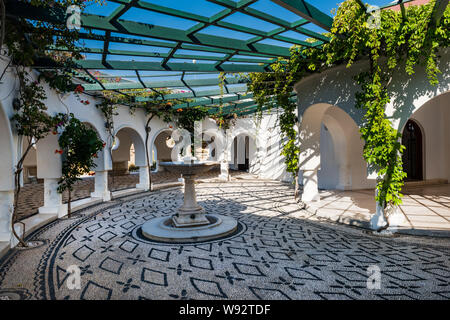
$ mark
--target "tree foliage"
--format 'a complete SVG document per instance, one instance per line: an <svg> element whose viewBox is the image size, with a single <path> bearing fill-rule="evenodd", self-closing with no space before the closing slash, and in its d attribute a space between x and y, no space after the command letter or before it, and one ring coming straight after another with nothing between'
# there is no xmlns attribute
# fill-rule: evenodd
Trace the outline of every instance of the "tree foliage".
<svg viewBox="0 0 450 320"><path fill-rule="evenodd" d="M100 140L95 130L90 128L75 118L73 114L70 114L62 132L59 137L58 141L62 154L62 176L58 182L58 192L62 193L67 190L69 193L69 209L70 207L70 193L73 189L75 182L81 180L81 176L90 172L92 168L96 168L95 158L98 158L98 154L104 147L103 141Z"/></svg>

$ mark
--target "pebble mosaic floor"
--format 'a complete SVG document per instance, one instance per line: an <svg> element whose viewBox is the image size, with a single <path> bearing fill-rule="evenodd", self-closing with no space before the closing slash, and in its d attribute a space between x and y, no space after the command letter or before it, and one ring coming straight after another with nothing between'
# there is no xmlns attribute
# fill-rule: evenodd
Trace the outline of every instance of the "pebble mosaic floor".
<svg viewBox="0 0 450 320"><path fill-rule="evenodd" d="M85 209L71 219L57 220L32 234L30 240L42 241L42 245L32 249L15 249L0 262L0 298L5 299L196 299L276 299L450 299L450 241L446 239L425 239L408 236L388 237L374 236L363 230L333 224L307 221L292 198L292 188L285 184L267 181L245 180L223 183L201 183L197 185L198 202L209 212L232 216L243 224L243 230L231 238L193 245L167 245L150 243L138 237L139 227L151 218L171 214L183 203L182 188L175 188L131 196ZM81 269L81 289L68 290L68 268L75 265ZM380 289L367 289L368 271L373 267L381 269Z"/></svg>

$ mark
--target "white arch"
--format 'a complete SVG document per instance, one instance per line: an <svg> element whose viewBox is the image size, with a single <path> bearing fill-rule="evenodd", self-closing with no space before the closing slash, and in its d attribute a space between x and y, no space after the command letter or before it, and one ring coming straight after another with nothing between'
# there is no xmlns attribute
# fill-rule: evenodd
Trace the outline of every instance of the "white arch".
<svg viewBox="0 0 450 320"><path fill-rule="evenodd" d="M450 108L448 107L450 103L450 91L447 91L430 99L429 99L412 113L404 122L401 127L401 133L402 133L408 120L412 120L420 127L422 135L422 150L423 180L441 179L449 181L450 179Z"/></svg>
<svg viewBox="0 0 450 320"><path fill-rule="evenodd" d="M131 127L126 125L121 125L116 131L116 136L121 132L126 133L130 138L131 139L135 149L135 156L136 166L141 167L147 166L147 161L145 151L145 140L135 129Z"/></svg>
<svg viewBox="0 0 450 320"><path fill-rule="evenodd" d="M311 106L304 111L299 131L300 141L300 148L299 169L309 174L312 172L316 172L323 169L323 174L314 174L313 183L320 185L324 185L328 188L335 189L358 189L371 187L373 182L367 180L367 166L363 156L363 143L360 137L359 129L355 122L345 111L338 107L325 103L320 103ZM327 178L326 169L328 168L322 167L323 162L321 156L324 151L321 147L321 137L323 129L324 124L329 132L331 137L334 155L337 163L338 172L337 181L332 181L331 175L327 175L330 181L322 181L322 184L318 179L321 175L323 180ZM304 177L304 184L307 184L309 181Z"/></svg>
<svg viewBox="0 0 450 320"><path fill-rule="evenodd" d="M150 158L152 162L153 158L156 159L156 167L155 171L156 173L159 169L159 165L157 160L158 158L158 153L157 149L155 145L155 142L158 137L161 133L168 132L173 132L174 129L173 128L165 127L166 128L161 128L155 132L151 139L151 142L149 147L151 148L150 153Z"/></svg>
<svg viewBox="0 0 450 320"><path fill-rule="evenodd" d="M257 151L259 148L259 136L248 130L242 129L238 129L232 133L229 146L229 150L228 154L230 155L231 161L235 166L240 164L238 159L238 163L235 163L234 158L240 154L239 151L243 143L245 149L245 137L249 137L249 172L254 174L257 170L257 163L256 163L258 159L257 155ZM234 155L234 142L237 137L237 147L238 155ZM244 139L244 142L241 140Z"/></svg>

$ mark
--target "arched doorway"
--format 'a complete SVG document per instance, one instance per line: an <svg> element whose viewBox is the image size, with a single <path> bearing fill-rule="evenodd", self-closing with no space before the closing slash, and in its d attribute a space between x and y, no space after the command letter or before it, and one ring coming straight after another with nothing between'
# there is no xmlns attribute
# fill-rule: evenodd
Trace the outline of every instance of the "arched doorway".
<svg viewBox="0 0 450 320"><path fill-rule="evenodd" d="M300 168L299 181L303 186L302 200L308 202L320 200L319 189L337 190L353 190L371 188L374 184L368 177L366 163L363 156L363 143L360 137L359 129L355 121L349 114L339 107L323 103L309 106L302 114L302 120L299 133L300 143L299 168Z"/></svg>
<svg viewBox="0 0 450 320"><path fill-rule="evenodd" d="M422 131L420 127L416 122L412 120L408 120L403 131L402 139L402 143L406 148L403 153L402 159L403 161L403 169L407 176L406 180L423 180L423 136Z"/></svg>
<svg viewBox="0 0 450 320"><path fill-rule="evenodd" d="M147 190L148 186L148 175L147 162L145 152L145 147L144 140L140 134L135 130L129 127L123 127L117 131L115 138L115 144L113 147L112 152L113 174L110 181L111 185L109 189L113 191L134 188L134 187Z"/></svg>
<svg viewBox="0 0 450 320"><path fill-rule="evenodd" d="M169 129L164 129L157 133L154 138L152 145L152 168L155 168L158 172L160 169L159 162L168 162L173 161L171 157L174 144L172 140L170 140L172 135L173 130Z"/></svg>
<svg viewBox="0 0 450 320"><path fill-rule="evenodd" d="M255 171L255 166L256 142L254 138L244 133L242 133L235 136L232 143L231 150L231 169L241 171L252 173Z"/></svg>

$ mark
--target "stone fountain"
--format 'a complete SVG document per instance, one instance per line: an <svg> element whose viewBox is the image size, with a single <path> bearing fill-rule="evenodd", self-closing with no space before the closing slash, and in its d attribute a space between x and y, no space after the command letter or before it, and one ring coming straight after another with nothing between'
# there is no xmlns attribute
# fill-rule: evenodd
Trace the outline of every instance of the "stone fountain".
<svg viewBox="0 0 450 320"><path fill-rule="evenodd" d="M236 220L230 217L220 215L206 212L204 208L197 204L195 186L195 177L212 169L216 162L206 161L199 161L188 159L184 161L172 162L162 162L159 165L171 172L179 174L184 178L184 203L172 216L155 218L148 221L142 227L142 235L149 239L164 242L172 242L187 243L211 240L223 237L236 231L238 224Z"/></svg>

